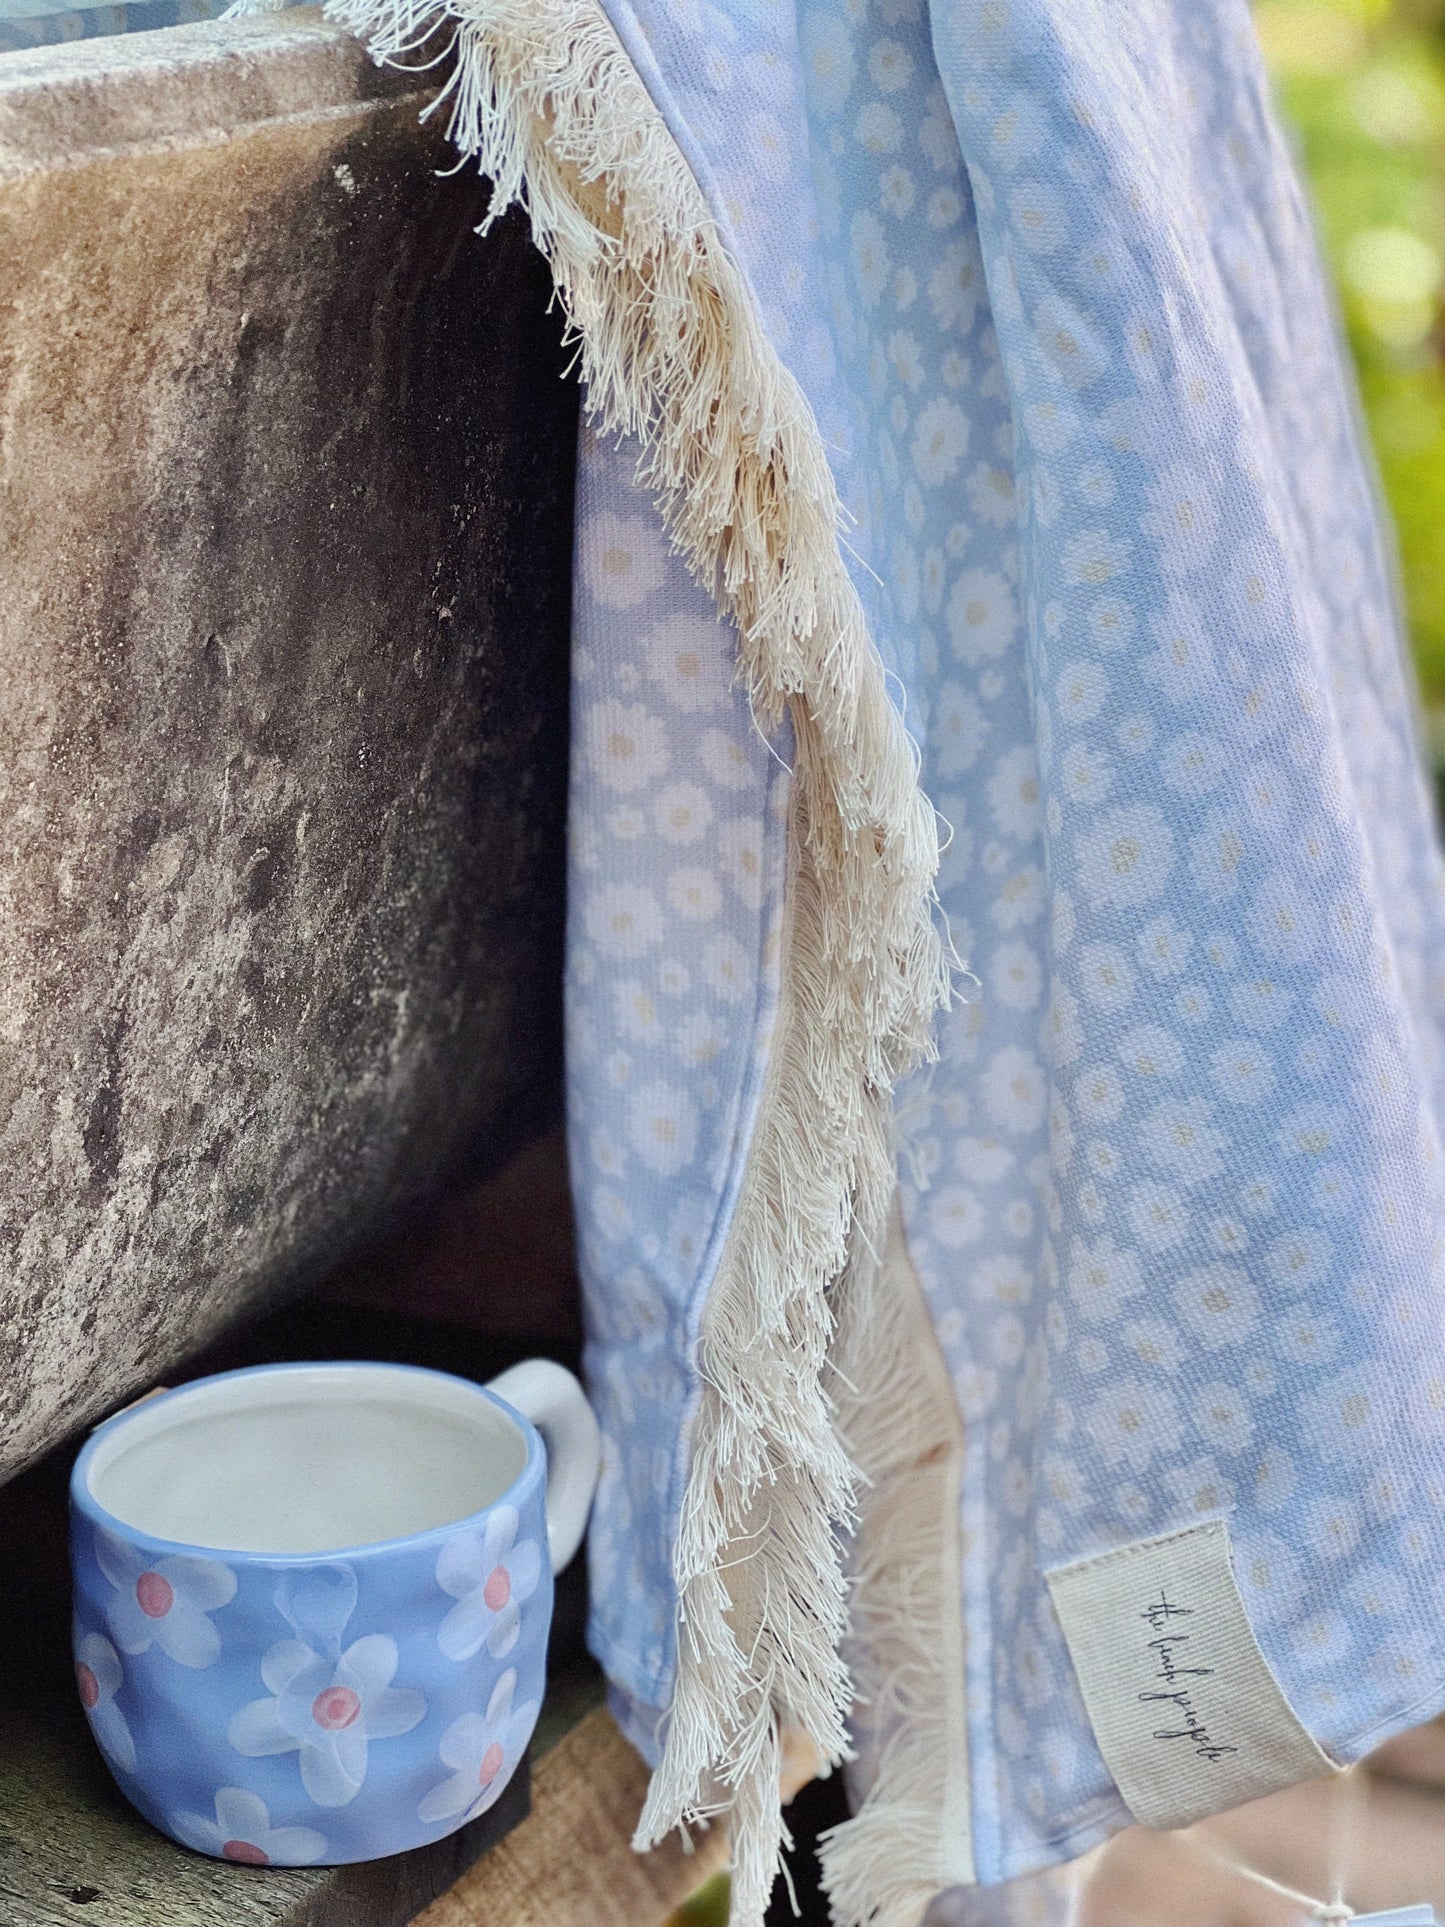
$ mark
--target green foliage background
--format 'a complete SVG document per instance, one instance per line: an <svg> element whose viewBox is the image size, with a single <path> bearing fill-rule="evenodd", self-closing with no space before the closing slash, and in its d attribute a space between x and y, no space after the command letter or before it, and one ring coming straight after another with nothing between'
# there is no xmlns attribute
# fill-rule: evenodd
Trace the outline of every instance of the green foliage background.
<svg viewBox="0 0 1445 1927"><path fill-rule="evenodd" d="M1315 196L1324 244L1334 270L1384 486L1398 527L1406 601L1423 693L1431 709L1445 708L1445 328L1442 324L1445 256L1445 0L1258 0L1255 19L1284 109L1295 130Z"/></svg>

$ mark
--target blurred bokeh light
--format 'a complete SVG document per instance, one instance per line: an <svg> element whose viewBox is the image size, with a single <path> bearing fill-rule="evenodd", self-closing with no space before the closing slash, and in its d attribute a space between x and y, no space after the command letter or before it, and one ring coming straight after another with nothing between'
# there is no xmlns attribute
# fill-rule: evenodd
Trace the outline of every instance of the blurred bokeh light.
<svg viewBox="0 0 1445 1927"><path fill-rule="evenodd" d="M1325 246L1335 274L1384 486L1398 527L1404 585L1414 646L1438 757L1445 748L1445 444L1445 9L1445 0L1259 0L1255 10L1259 35L1312 185Z"/></svg>

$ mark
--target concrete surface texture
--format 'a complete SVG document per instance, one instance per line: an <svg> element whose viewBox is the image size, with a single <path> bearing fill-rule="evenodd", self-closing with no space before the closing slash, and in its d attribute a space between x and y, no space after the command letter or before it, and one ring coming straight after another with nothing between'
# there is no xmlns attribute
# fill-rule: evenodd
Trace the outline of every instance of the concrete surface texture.
<svg viewBox="0 0 1445 1927"><path fill-rule="evenodd" d="M348 39L304 14L0 55L0 1384L0 1477L144 1384L229 1319L312 1278L458 1170L485 1170L554 1112L557 1089L571 497L576 408L543 266L515 220L479 242L484 184L445 178L441 132L419 127L416 80L377 73Z"/></svg>

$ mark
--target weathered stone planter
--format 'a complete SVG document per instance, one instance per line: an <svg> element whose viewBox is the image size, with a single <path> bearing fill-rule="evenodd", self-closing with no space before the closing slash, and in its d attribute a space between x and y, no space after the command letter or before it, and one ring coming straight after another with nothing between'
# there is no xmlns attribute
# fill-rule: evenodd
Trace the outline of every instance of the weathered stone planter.
<svg viewBox="0 0 1445 1927"><path fill-rule="evenodd" d="M498 1156L551 1101L556 1079L572 459L575 413L543 267L516 223L476 240L486 189L468 175L440 181L441 135L420 129L414 81L377 74L341 34L296 14L0 56L0 1476L144 1382L228 1319L323 1268L458 1164Z"/></svg>

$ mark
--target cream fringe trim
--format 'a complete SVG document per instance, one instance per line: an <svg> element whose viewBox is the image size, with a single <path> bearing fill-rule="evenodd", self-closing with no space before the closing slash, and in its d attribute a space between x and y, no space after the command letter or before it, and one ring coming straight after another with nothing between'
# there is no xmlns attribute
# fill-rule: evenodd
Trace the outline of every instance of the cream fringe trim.
<svg viewBox="0 0 1445 1927"><path fill-rule="evenodd" d="M840 1430L866 1483L852 1550L852 1624L844 1653L853 1661L855 1729L863 1736L863 1755L876 1763L873 1782L854 1817L823 1836L821 1858L837 1927L916 1927L939 1889L973 1884L961 1577L962 1538L959 1514L965 1436L957 1402L906 1246L896 1199L881 1262L865 1254L855 1258L829 1361Z"/></svg>
<svg viewBox="0 0 1445 1927"><path fill-rule="evenodd" d="M770 723L788 710L795 738L792 933L784 958L786 1013L751 1148L744 1190L701 1323L697 1362L703 1381L674 1570L679 1593L679 1674L664 1750L638 1830L638 1846L724 1809L733 1817L734 1922L760 1923L782 1838L777 1788L779 1722L797 1723L829 1763L845 1756L849 1680L837 1651L846 1605L835 1527L850 1517L854 1481L820 1382L832 1321L827 1292L843 1272L857 1226L881 1234L893 1181L887 1114L894 1080L931 1052L931 1018L949 997L948 972L932 911L937 828L839 548L840 501L807 399L766 338L747 281L727 253L698 184L597 0L328 0L324 11L387 62L455 49L456 64L442 90L452 142L494 182L489 220L521 202L579 344L586 405L600 431L640 438L639 480L656 494L673 543L739 630L741 667L756 711Z"/></svg>

